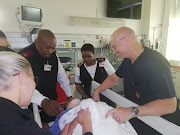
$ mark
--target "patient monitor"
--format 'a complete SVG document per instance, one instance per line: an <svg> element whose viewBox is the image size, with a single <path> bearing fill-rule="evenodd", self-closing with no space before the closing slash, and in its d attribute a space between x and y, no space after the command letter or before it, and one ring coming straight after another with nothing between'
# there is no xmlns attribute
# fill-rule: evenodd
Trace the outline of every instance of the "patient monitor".
<svg viewBox="0 0 180 135"><path fill-rule="evenodd" d="M21 5L20 10L20 23L26 25L34 27L42 27L43 25L42 17L43 18L42 10L41 8L33 7L29 6Z"/></svg>

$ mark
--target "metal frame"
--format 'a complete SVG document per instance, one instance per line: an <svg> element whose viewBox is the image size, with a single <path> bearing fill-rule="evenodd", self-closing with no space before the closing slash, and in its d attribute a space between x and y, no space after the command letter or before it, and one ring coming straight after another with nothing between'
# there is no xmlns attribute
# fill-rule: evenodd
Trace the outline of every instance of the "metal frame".
<svg viewBox="0 0 180 135"><path fill-rule="evenodd" d="M42 128L42 124L40 115L38 107L39 106L33 103L33 109L34 119L39 126L41 128Z"/></svg>

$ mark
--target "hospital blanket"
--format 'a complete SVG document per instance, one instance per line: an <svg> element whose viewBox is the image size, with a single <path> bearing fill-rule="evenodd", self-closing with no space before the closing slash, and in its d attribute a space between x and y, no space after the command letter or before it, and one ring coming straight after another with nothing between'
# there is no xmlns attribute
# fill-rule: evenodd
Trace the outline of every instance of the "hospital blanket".
<svg viewBox="0 0 180 135"><path fill-rule="evenodd" d="M61 117L58 121L60 130L62 130L66 124L70 122L75 118L77 117L77 113L82 109L90 108L89 109L89 110L91 113L92 126L93 130L93 135L111 135L109 134L118 135L137 135L137 133L129 122L126 122L126 124L119 124L113 119L111 115L107 118L105 118L106 113L113 108L107 105L106 103L102 102L95 102L91 99L85 99L87 100L82 100L80 104L76 107L70 110L62 116ZM73 133L73 135L82 135L82 126L79 124L78 124L75 129Z"/></svg>

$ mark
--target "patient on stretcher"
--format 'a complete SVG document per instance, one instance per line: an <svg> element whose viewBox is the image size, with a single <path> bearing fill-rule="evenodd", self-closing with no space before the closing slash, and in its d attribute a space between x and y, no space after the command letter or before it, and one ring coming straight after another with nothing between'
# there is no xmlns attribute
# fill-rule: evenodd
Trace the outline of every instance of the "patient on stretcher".
<svg viewBox="0 0 180 135"><path fill-rule="evenodd" d="M105 118L106 113L110 110L113 109L112 107L103 102L95 102L91 99L86 99L81 101L78 99L72 99L72 101L66 106L66 110L58 117L56 119L54 123L51 127L49 131L53 133L54 135L58 135L65 125L72 121L78 116L78 112L83 109L89 108L89 110L91 114L92 127L93 131L93 135L109 135L113 133L113 135L121 135L119 134L126 135L137 135L136 131L134 129L130 123L128 122L121 124L120 124L113 119L111 115L107 118ZM78 123L74 130L73 135L82 135L82 126L79 124Z"/></svg>

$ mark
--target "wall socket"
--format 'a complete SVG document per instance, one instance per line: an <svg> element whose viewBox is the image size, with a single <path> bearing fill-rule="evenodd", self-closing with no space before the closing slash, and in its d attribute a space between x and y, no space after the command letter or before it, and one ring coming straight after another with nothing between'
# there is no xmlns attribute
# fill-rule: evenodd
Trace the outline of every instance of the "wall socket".
<svg viewBox="0 0 180 135"><path fill-rule="evenodd" d="M72 42L71 45L71 47L76 47L76 43L74 42Z"/></svg>

